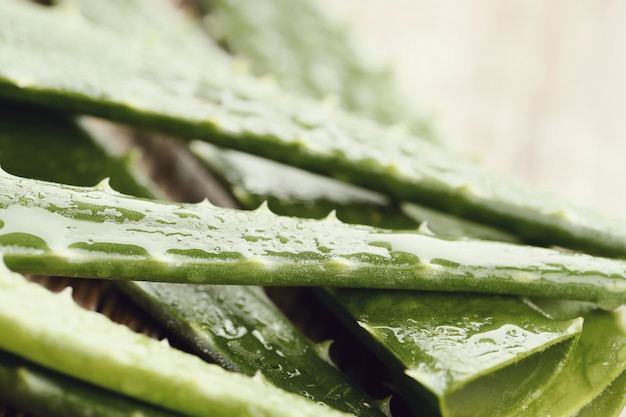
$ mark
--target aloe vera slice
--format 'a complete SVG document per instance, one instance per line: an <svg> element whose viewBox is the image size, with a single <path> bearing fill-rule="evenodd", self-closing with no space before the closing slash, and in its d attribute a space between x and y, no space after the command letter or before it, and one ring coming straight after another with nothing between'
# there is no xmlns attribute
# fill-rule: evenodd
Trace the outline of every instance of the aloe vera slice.
<svg viewBox="0 0 626 417"><path fill-rule="evenodd" d="M421 389L433 409L439 409L443 416L515 415L541 392L542 387L551 380L567 360L569 351L575 346L582 327L582 320L553 321L515 298L454 294L402 292L380 292L374 295L364 290L338 290L333 293L339 303L332 304L350 325L354 316L361 328L358 334L370 343L399 375L404 374L409 379L397 378L397 388L405 393ZM415 402L414 395L407 397ZM414 408L424 406L419 402Z"/></svg>
<svg viewBox="0 0 626 417"><path fill-rule="evenodd" d="M133 400L50 371L35 365L13 355L0 351L0 401L28 413L33 416L44 417L55 415L67 417L83 417L87 415L93 417L136 417L140 416L167 417L181 416L178 414L154 407L146 403Z"/></svg>
<svg viewBox="0 0 626 417"><path fill-rule="evenodd" d="M583 331L571 359L563 370L552 383L544 388L544 394L532 403L524 410L525 415L532 416L554 415L573 416L585 405L589 404L615 381L619 385L618 378L626 371L626 341L625 316L622 314L596 310L585 314ZM596 416L604 416L607 414L599 413Z"/></svg>
<svg viewBox="0 0 626 417"><path fill-rule="evenodd" d="M626 262L534 247L479 241L451 241L416 233L393 233L383 229L345 224L332 217L316 220L276 216L265 207L252 211L217 208L206 202L197 204L169 203L135 198L115 192L105 182L94 188L69 186L21 178L0 172L0 243L6 264L17 272L98 278L146 280L193 283L387 288L504 293L586 300L614 306L626 302Z"/></svg>
<svg viewBox="0 0 626 417"><path fill-rule="evenodd" d="M13 1L0 3L0 95L105 117L187 137L193 137L281 161L378 190L397 199L417 202L510 230L530 241L580 249L611 256L623 256L626 251L626 232L622 223L568 205L550 195L486 170L471 160L450 150L412 137L401 129L385 128L367 120L346 114L337 109L282 93L274 87L236 72L216 59L210 69L177 59L180 55L164 46L154 48L149 39L127 40L123 35L92 24L76 13L53 7L40 7Z"/></svg>
<svg viewBox="0 0 626 417"><path fill-rule="evenodd" d="M209 364L192 355L181 352L153 339L110 321L103 315L81 309L66 295L52 293L36 284L26 282L22 277L4 268L0 274L0 326L3 330L3 336L0 340L0 348L19 355L43 366L87 382L190 416L296 416L347 415L278 389L259 378L252 378L226 371L216 365Z"/></svg>
<svg viewBox="0 0 626 417"><path fill-rule="evenodd" d="M337 2L327 1L252 0L248 1L214 0L202 0L198 2L208 14L203 19L210 34L221 44L225 44L228 51L244 61L257 76L272 76L285 89L304 95L321 99L331 98L347 109L387 124L406 123L411 130L433 139L433 130L427 118L416 114L415 107L401 92L393 70L385 60L371 49L343 10L338 10Z"/></svg>
<svg viewBox="0 0 626 417"><path fill-rule="evenodd" d="M142 307L151 310L172 333L183 339L201 356L216 362L228 369L242 371L251 376L260 371L270 383L335 408L362 416L379 416L383 405L366 395L354 386L331 364L316 349L273 305L259 288L234 286L175 285L171 284L126 282L123 288L137 299ZM21 175L76 184L87 184L101 179L108 174L124 190L146 196L151 196L152 187L144 188L135 181L137 175L129 164L112 157L94 143L93 137L78 127L69 116L28 106L4 104L0 101L0 165L19 168ZM74 398L78 408L88 400L81 402L80 390L75 390ZM54 141L53 154L39 151L48 148L48 141ZM62 401L63 397L55 400L48 396L48 401ZM41 123L30 123L34 118Z"/></svg>

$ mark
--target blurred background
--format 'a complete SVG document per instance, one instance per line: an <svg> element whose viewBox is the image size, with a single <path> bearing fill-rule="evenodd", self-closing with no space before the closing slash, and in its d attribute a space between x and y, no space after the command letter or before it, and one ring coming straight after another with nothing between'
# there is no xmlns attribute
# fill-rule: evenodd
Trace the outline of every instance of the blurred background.
<svg viewBox="0 0 626 417"><path fill-rule="evenodd" d="M419 107L432 114L444 139L469 151L495 170L522 176L531 182L561 195L571 201L608 212L625 219L626 179L626 118L624 114L626 107L626 2L618 0L470 0L427 1L423 0L342 0L347 12L377 50L393 62L402 86Z"/></svg>

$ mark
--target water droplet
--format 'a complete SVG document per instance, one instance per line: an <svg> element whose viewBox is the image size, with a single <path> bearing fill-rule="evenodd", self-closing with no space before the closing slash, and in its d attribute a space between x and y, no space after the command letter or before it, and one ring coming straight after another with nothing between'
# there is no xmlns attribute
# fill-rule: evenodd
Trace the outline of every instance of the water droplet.
<svg viewBox="0 0 626 417"><path fill-rule="evenodd" d="M283 366L279 364L273 364L269 366L274 370L280 372L283 370Z"/></svg>
<svg viewBox="0 0 626 417"><path fill-rule="evenodd" d="M267 341L259 330L255 329L251 333L263 346L266 350L273 350L273 348Z"/></svg>
<svg viewBox="0 0 626 417"><path fill-rule="evenodd" d="M404 343L405 341L405 336L402 327L379 326L375 326L372 328L377 329L383 329L391 331L396 338L399 343Z"/></svg>
<svg viewBox="0 0 626 417"><path fill-rule="evenodd" d="M294 371L291 372L287 371L287 377L290 378L290 379L301 375L301 371L300 373L299 369L295 368Z"/></svg>
<svg viewBox="0 0 626 417"><path fill-rule="evenodd" d="M217 330L216 333L218 336L223 337L227 339L236 339L242 337L247 333L247 329L242 326L235 326L233 322L227 319L225 319L222 327Z"/></svg>
<svg viewBox="0 0 626 417"><path fill-rule="evenodd" d="M302 390L304 391L300 391L300 394L306 398L309 399L314 399L314 397L306 391Z"/></svg>

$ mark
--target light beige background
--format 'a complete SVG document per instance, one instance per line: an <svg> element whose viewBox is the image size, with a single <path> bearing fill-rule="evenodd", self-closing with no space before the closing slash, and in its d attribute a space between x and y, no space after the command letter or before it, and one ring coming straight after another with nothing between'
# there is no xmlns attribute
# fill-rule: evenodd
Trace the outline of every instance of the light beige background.
<svg viewBox="0 0 626 417"><path fill-rule="evenodd" d="M447 0L435 1L413 0L342 0L350 14L376 48L386 54L396 67L400 80L420 106L434 112L439 127L447 139L477 155L496 170L523 176L532 182L565 196L569 200L610 212L626 219L626 116L626 0Z"/></svg>

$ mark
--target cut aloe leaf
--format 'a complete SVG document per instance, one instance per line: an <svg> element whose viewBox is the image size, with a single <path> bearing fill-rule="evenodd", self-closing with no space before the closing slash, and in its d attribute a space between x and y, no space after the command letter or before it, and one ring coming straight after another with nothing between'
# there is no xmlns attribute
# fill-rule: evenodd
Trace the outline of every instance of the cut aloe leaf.
<svg viewBox="0 0 626 417"><path fill-rule="evenodd" d="M379 416L381 404L368 396L354 386L332 365L319 355L316 349L273 305L258 287L181 285L129 282L122 287L137 299L177 336L182 338L200 355L232 370L238 370L250 375L260 372L272 384L336 408L362 416ZM82 130L68 116L28 106L6 105L0 102L0 145L0 164L14 166L27 176L78 184L88 184L111 174L115 182L124 190L150 197L152 188L142 188L135 180L136 174L127 164L112 157L94 143L92 136ZM54 154L38 152L48 147L49 141L54 141ZM75 393L77 407L81 406L79 391ZM43 400L54 401L52 392ZM33 118L41 122L33 125ZM28 395L28 385L23 394Z"/></svg>
<svg viewBox="0 0 626 417"><path fill-rule="evenodd" d="M393 229L416 229L426 218L411 217L404 215L402 209L388 197L381 194L333 179L317 175L292 167L252 155L232 150L222 149L204 142L192 141L188 147L212 173L222 180L241 206L247 209L254 209L266 202L271 210L279 215L316 218L320 219L328 216L331 211L335 211L337 218L347 223L364 224Z"/></svg>
<svg viewBox="0 0 626 417"><path fill-rule="evenodd" d="M615 381L619 385L619 377L626 371L626 342L625 315L621 314L597 310L585 314L583 330L578 343L570 360L560 374L554 379L553 383L543 389L543 394L525 408L524 413L529 416L574 416L582 408L589 404ZM604 416L608 414L598 413L595 416Z"/></svg>
<svg viewBox="0 0 626 417"><path fill-rule="evenodd" d="M0 101L0 163L3 169L21 176L83 186L92 185L108 177L111 185L133 195L159 197L163 195L151 184L145 180L135 168L132 154L125 158L118 158L106 155L103 149L90 139L89 134L78 127L71 116L53 111L47 111L13 102Z"/></svg>
<svg viewBox="0 0 626 417"><path fill-rule="evenodd" d="M609 417L623 417L626 412L626 372L623 372L606 390L576 414L575 417L594 417L598 416Z"/></svg>
<svg viewBox="0 0 626 417"><path fill-rule="evenodd" d="M466 329L457 326L445 328L449 335L431 337L432 322L441 319L442 310L447 317L457 314L467 320L468 303L477 301L471 296L448 296L441 301L442 295L421 293L409 301L405 294L399 294L395 300L393 293L347 291L349 299L360 297L368 300L364 309L359 303L351 304L350 314L366 317L377 324L376 336L378 345L374 347L384 357L391 357L398 374L404 372L404 368L395 358L398 340L407 345L402 351L406 352L428 345L433 352L439 346L439 361L458 371L463 368L446 349L464 353L461 358L476 368L465 375L468 380L489 373L489 363L481 362L486 356L459 344ZM532 302L548 316L564 321L587 313L583 336L572 359L567 361L567 366L550 385L536 388L534 393L525 395L512 414L524 409L524 415L537 416L551 415L566 416L588 403L619 373L626 362L619 363L615 356L625 349L616 340L623 337L623 328L613 321L613 326L598 320L598 316L606 315L612 317L611 313L588 313L596 306L592 303L543 299ZM352 204L358 206L361 201L377 201L372 198L353 192L343 184L336 186L328 179L319 180L310 174L232 151L223 151L203 143L194 142L191 147L211 169L222 174L244 206L258 198L278 199L281 203L280 208L294 215L311 216L319 200L332 200L339 211ZM424 322L411 313L406 317L413 325L412 329L389 320L389 311L397 311L404 303L421 303L438 307ZM461 406L467 415L492 415L484 405L479 409L466 406L469 396L476 397L476 391L461 389L460 393L448 395L444 401L453 405L442 405L444 414L457 415ZM501 385L500 377L510 384L526 365L517 364L485 378L488 382L475 382L480 390L490 390L495 383L501 389L511 389L510 385ZM431 217L428 223L432 228L454 230L465 235L476 236L476 229L462 221L451 222L440 214L427 212ZM506 324L510 323L511 307L499 305L497 298L490 311L489 320ZM398 383L407 398L415 398L415 391L420 391L401 377ZM505 343L496 343L494 338L488 338L493 348L490 355L502 348L504 355L513 353ZM340 295L336 298L324 297L334 309L343 309L341 295L343 290L334 290ZM604 367L594 372L593 381L578 381L585 373L600 364ZM430 392L433 414L437 414L442 398L434 399ZM366 308L378 299L390 307L376 309ZM562 363L568 358L557 357L561 352L556 349L549 355ZM406 209L416 211L417 216L422 215L423 208L411 205ZM517 300L517 307L528 313L528 306ZM423 405L413 401L412 405L418 412ZM400 308L399 317L408 312ZM352 318L348 316L346 321L353 326ZM497 389L490 394L498 399ZM516 387L511 391L524 392ZM527 351L517 357L523 359ZM381 329L387 332L381 338ZM549 373L551 368L542 370ZM483 301L487 307L489 300ZM516 304L511 299L506 302ZM619 404L613 408L621 409Z"/></svg>
<svg viewBox="0 0 626 417"><path fill-rule="evenodd" d="M416 228L425 222L427 228L437 235L452 238L474 237L482 239L511 242L519 242L519 238L503 231L410 203L396 203L386 196L375 192L252 155L232 150L222 149L204 142L192 141L188 147L208 168L225 182L243 208L252 209L266 201L272 211L281 215L317 218L323 218L334 210L338 218L347 223L364 224L393 229L405 229Z"/></svg>
<svg viewBox="0 0 626 417"><path fill-rule="evenodd" d="M347 225L332 217L316 220L277 216L264 207L251 211L218 208L206 202L196 204L170 203L135 198L115 192L105 182L94 188L69 186L16 177L1 171L0 176L0 243L6 264L17 272L112 279L145 280L192 283L385 288L504 293L593 301L610 307L626 302L626 262L548 249L482 241L451 241L416 233L395 233L365 226Z"/></svg>
<svg viewBox="0 0 626 417"><path fill-rule="evenodd" d="M271 302L259 287L247 288L232 286L179 285L159 283L135 282L127 291L164 323L196 349L205 350L199 355L218 359L224 367L236 369L250 375L261 372L266 379L276 386L330 406L360 416L382 416L381 403L369 397L348 383L345 377L328 361L323 360L318 351L280 312Z"/></svg>
<svg viewBox="0 0 626 417"><path fill-rule="evenodd" d="M337 2L327 1L295 2L288 0L257 0L243 1L221 0L200 0L199 3L207 14L204 20L210 34L231 53L244 61L257 76L271 76L285 89L310 97L335 100L343 107L386 124L396 124L401 121L411 129L429 138L433 138L433 130L428 120L416 113L415 106L401 92L393 70L381 56L371 49L343 10L339 10Z"/></svg>
<svg viewBox="0 0 626 417"><path fill-rule="evenodd" d="M217 61L222 65L230 65L232 60L219 46L208 37L199 22L174 3L166 1L140 0L111 0L104 2L96 2L89 0L55 0L53 5L67 15L80 20L103 31L113 31L131 42L148 42L152 50L161 50L165 54L177 54L178 58L200 66L205 64L208 68Z"/></svg>
<svg viewBox="0 0 626 417"><path fill-rule="evenodd" d="M372 293L364 290L334 290L334 297L340 302L331 304L350 326L355 317L361 329L356 333L371 344L396 372L396 376L404 373L408 378L397 378L397 389L406 394L421 388L432 409L437 410L444 416L474 416L479 415L502 416L515 415L541 392L542 387L552 379L567 360L569 352L575 345L582 327L582 319L559 321L549 319L531 307L514 298L457 294L422 293L393 291ZM424 404L418 403L413 407L419 409ZM412 401L416 400L414 395L407 397Z"/></svg>
<svg viewBox="0 0 626 417"><path fill-rule="evenodd" d="M0 351L0 401L26 412L31 416L44 417L52 415L68 417L136 417L140 416L153 417L175 417L181 414L170 412L130 398L122 396L48 370L33 364L13 355Z"/></svg>
<svg viewBox="0 0 626 417"><path fill-rule="evenodd" d="M572 207L549 195L484 169L468 158L426 141L420 141L400 129L387 128L330 107L282 93L271 85L238 73L217 58L209 68L179 59L180 55L166 45L143 38L130 40L124 34L95 25L71 10L55 7L42 7L14 1L0 3L0 95L109 118L186 137L192 137L267 157L378 190L397 199L421 203L512 231L530 241L580 249L610 256L623 256L626 252L626 232L622 223Z"/></svg>
<svg viewBox="0 0 626 417"><path fill-rule="evenodd" d="M514 347L515 338L508 337L507 331L493 332L496 338L477 331L486 324L481 319L504 326L515 326L516 320L533 321L529 317L539 317L544 324L554 324L519 300L458 295L389 293L349 290L335 290L339 297L324 296L331 308L342 312L349 327L356 327L351 316L364 317L376 323L373 329L368 323L359 323L374 336L362 335L396 371L398 390L413 400L409 403L416 412L423 412L423 403L414 400L417 391L430 400L431 414L456 415L517 415L536 396L540 397L530 408L553 396L541 396L541 385L548 377L536 377L533 382L539 385L533 388L523 383L528 366L539 365L528 357L534 355L545 346L530 338L528 345L525 334L518 335L519 345ZM343 184L337 185L326 179L319 179L310 174L233 151L222 151L205 143L194 142L191 147L211 169L220 173L233 190L233 194L245 205L257 198L281 201L280 208L301 216L312 216L311 207L319 206L319 200L332 200L336 206L338 214L347 206L356 206L368 196L356 193ZM428 216L429 229L472 236L483 236L482 231L461 220L453 221L437 213L407 204L417 217ZM537 300L546 316L570 319L594 306L590 303L545 300ZM567 362L561 349L571 349L574 338L561 347L552 349L546 356L555 360L551 367ZM565 401L574 411L593 397L588 394ZM408 371L397 355L422 368L422 372ZM565 392L571 386L566 375L549 387L559 384ZM497 401L509 390L518 394L508 397L509 403ZM525 415L562 415L555 411L563 407L555 407L552 413L525 413ZM406 373L422 384L416 387L414 381L397 376ZM602 329L610 335L608 343L612 341L614 326ZM577 350L578 360L582 360L582 350ZM564 322L556 322L562 332ZM500 410L488 409L490 404ZM388 202L377 200L381 206ZM552 332L557 341L560 335ZM544 356L543 363L551 363ZM555 368L541 370L548 373ZM421 311L417 305L426 306ZM543 391L555 391L547 387Z"/></svg>
<svg viewBox="0 0 626 417"><path fill-rule="evenodd" d="M0 341L0 348L23 357L40 365L95 385L190 416L298 416L347 415L278 389L260 378L252 378L227 371L216 365L209 364L192 355L186 354L147 336L135 333L126 327L112 322L105 316L79 308L67 294L54 294L36 284L27 282L24 278L3 268L0 274L0 324L4 334Z"/></svg>

